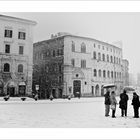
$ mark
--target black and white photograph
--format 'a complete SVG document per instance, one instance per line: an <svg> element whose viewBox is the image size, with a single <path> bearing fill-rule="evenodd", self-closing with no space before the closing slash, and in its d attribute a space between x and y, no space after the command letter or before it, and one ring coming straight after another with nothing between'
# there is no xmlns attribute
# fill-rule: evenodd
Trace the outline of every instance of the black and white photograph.
<svg viewBox="0 0 140 140"><path fill-rule="evenodd" d="M4 12L0 14L0 128L20 128L18 127L26 128L119 128L140 128L139 110L140 104L139 98L140 90L140 76L139 53L140 13L114 13L74 12L69 13L67 12L38 12L34 13L28 12L14 12Z"/></svg>

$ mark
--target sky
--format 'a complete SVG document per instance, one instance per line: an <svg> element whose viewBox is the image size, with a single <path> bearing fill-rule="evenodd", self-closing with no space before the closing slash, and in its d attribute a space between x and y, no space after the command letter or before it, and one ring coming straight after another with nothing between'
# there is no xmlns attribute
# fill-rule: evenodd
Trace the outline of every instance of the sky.
<svg viewBox="0 0 140 140"><path fill-rule="evenodd" d="M74 13L70 12L69 13L63 12L62 13L58 12L47 12L29 13L25 12L19 13L21 12L12 13L6 12L8 13L0 13L6 15L18 17L36 21L38 23L37 24L34 28L34 42L49 39L51 35L60 32L67 32L72 34L81 36L94 38L103 41L110 43L112 43L118 41L122 41L123 47L122 46L123 52L123 58L128 60L129 62L129 72L132 73L136 74L140 72L140 61L139 63L140 57L140 13L118 13L120 12L115 13L109 12L110 13L92 12L91 13L85 12L78 12Z"/></svg>

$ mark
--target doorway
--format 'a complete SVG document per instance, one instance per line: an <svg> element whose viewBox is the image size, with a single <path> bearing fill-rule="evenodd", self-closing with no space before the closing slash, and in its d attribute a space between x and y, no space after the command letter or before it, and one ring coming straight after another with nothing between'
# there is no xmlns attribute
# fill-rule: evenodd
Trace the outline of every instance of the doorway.
<svg viewBox="0 0 140 140"><path fill-rule="evenodd" d="M81 95L81 81L79 80L74 80L73 83L73 93L75 97L76 97L80 96L76 93L80 93Z"/></svg>

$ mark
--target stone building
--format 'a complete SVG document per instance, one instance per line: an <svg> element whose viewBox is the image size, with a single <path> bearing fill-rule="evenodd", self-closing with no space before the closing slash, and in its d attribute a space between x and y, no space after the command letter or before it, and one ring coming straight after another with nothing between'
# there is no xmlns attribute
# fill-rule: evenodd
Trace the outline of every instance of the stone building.
<svg viewBox="0 0 140 140"><path fill-rule="evenodd" d="M16 96L20 94L31 94L32 90L32 75L33 55L33 36L32 27L37 24L36 23L36 22L24 19L22 19L14 17L2 15L0 15L0 96L2 96L6 94L10 94L10 96Z"/></svg>
<svg viewBox="0 0 140 140"><path fill-rule="evenodd" d="M39 83L40 87L40 91L43 95L48 96L48 94L53 93L54 96L60 97L65 94L67 95L71 94L76 97L78 92L83 96L102 96L104 93L103 85L108 84L113 84L117 85L117 93L118 95L123 88L122 83L123 85L122 74L122 49L113 45L95 39L68 34L64 34L58 33L60 34L52 36L52 38L48 40L38 42L34 44L34 72L33 76L34 86Z"/></svg>

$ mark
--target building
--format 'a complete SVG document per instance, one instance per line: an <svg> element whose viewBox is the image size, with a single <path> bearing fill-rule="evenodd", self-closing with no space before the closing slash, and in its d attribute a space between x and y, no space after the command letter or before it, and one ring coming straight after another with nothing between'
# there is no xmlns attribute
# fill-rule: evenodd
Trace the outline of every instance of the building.
<svg viewBox="0 0 140 140"><path fill-rule="evenodd" d="M140 73L137 73L137 86L140 87Z"/></svg>
<svg viewBox="0 0 140 140"><path fill-rule="evenodd" d="M129 86L129 64L128 60L124 59L122 61L123 75L123 86Z"/></svg>
<svg viewBox="0 0 140 140"><path fill-rule="evenodd" d="M48 97L52 93L54 97L60 97L65 94L67 95L71 94L76 97L78 92L83 96L102 96L104 93L103 85L112 83L117 85L117 93L118 95L123 88L122 71L122 49L113 45L95 39L67 34L60 33L56 35L52 35L52 38L48 40L38 42L34 44L34 50L33 61L34 65L33 84L35 90L35 85L40 85L40 92L41 96Z"/></svg>
<svg viewBox="0 0 140 140"><path fill-rule="evenodd" d="M129 73L129 86L135 86L133 87L137 86L137 82L134 74L133 73Z"/></svg>
<svg viewBox="0 0 140 140"><path fill-rule="evenodd" d="M22 19L14 17L2 15L0 15L0 96L2 96L6 94L10 94L10 96L19 96L17 95L28 93L26 94L31 94L32 90L32 75L33 55L33 31L32 27L37 24L36 23L36 22L24 19Z"/></svg>

